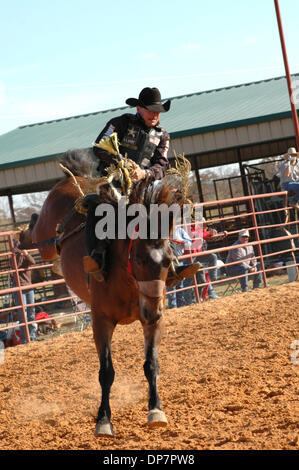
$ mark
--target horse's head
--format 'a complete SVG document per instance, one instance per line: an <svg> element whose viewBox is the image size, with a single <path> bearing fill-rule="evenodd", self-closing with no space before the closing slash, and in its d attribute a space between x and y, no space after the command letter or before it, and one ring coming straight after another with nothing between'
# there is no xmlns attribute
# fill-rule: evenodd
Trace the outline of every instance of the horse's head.
<svg viewBox="0 0 299 470"><path fill-rule="evenodd" d="M166 281L170 264L173 259L173 255L168 240L148 240L136 239L132 245L131 255L130 253L131 272L137 283L139 291L139 301L142 320L148 323L152 323L159 319L163 312L166 287Z"/></svg>
<svg viewBox="0 0 299 470"><path fill-rule="evenodd" d="M34 247L32 241L31 232L29 229L25 229L20 232L19 237L20 245L22 249L30 249Z"/></svg>
<svg viewBox="0 0 299 470"><path fill-rule="evenodd" d="M170 264L175 259L170 245L169 238L172 232L175 216L175 211L180 211L181 205L181 201L178 193L180 189L176 189L173 178L166 178L160 182L156 182L152 185L148 185L147 181L140 183L132 193L130 200L130 204L140 204L144 210L130 242L129 253L129 268L138 285L139 293L140 314L143 322L151 324L156 321L161 317L164 308L166 288L166 281ZM134 236L137 229L138 237ZM144 227L139 227L141 223Z"/></svg>
<svg viewBox="0 0 299 470"><path fill-rule="evenodd" d="M16 233L16 237L19 241L21 249L30 249L34 248L34 244L32 240L32 230L37 220L38 216L37 214L33 213L31 216L31 221L30 219L29 225L19 227L18 231Z"/></svg>

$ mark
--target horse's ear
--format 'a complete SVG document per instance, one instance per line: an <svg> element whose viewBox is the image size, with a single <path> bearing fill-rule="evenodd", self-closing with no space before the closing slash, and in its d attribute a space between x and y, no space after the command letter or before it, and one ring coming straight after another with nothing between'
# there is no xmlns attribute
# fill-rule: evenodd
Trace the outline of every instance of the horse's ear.
<svg viewBox="0 0 299 470"><path fill-rule="evenodd" d="M30 231L33 229L38 219L39 215L35 213L34 212L31 216L30 222L29 223L29 227L28 227Z"/></svg>

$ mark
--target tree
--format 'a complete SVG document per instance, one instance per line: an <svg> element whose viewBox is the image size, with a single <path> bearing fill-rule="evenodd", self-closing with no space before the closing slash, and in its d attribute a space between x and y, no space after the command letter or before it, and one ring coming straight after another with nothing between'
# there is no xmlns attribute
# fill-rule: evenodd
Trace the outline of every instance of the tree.
<svg viewBox="0 0 299 470"><path fill-rule="evenodd" d="M2 230L6 230L5 226L10 223L11 223L11 220L9 206L8 201L6 196L2 196L4 197L0 197L0 226L4 226Z"/></svg>
<svg viewBox="0 0 299 470"><path fill-rule="evenodd" d="M227 165L206 169L200 171L200 177L204 201L212 201L217 199L220 200L235 197L233 198L243 196L243 188L238 165Z"/></svg>
<svg viewBox="0 0 299 470"><path fill-rule="evenodd" d="M32 213L39 213L41 209L45 199L49 192L39 192L37 193L30 193L19 196L14 198L15 206L15 213L17 222L27 222L30 218Z"/></svg>

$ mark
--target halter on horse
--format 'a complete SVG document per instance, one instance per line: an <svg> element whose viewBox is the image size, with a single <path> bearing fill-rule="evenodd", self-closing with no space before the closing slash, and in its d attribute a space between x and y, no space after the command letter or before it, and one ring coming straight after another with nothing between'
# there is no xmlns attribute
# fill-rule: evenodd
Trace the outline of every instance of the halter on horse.
<svg viewBox="0 0 299 470"><path fill-rule="evenodd" d="M113 435L113 428L110 420L111 414L109 401L110 391L114 378L114 372L111 354L111 340L116 324L127 324L136 320L140 321L144 332L145 350L144 372L149 384L149 404L148 423L153 426L165 426L167 422L158 393L157 382L159 374L158 349L162 331L165 304L166 280L173 257L168 238L146 239L137 238L132 241L128 236L124 239L115 239L110 241L108 251L108 275L106 281L99 283L91 277L88 284L83 266L83 258L87 255L83 228L85 221L85 215L74 210L78 205L78 200L81 196L78 187L85 195L90 189L90 182L83 169L85 162L84 154L74 151L71 161L66 158L64 163L76 178L76 185L71 177L67 177L60 181L50 192L43 206L35 225L31 227L32 242L36 244L43 259L49 261L57 259L56 228L59 223L63 225L63 238L60 238L60 251L62 271L66 282L79 298L91 306L93 332L100 363L99 380L102 391L102 397L97 419L95 435ZM138 183L132 188L129 199L129 204L140 203L146 208L147 218L152 204L165 204L169 206L174 203L183 203L182 180L176 175L162 179L155 187L145 180ZM116 208L114 194L109 185L101 187L100 196L101 200L110 203Z"/></svg>

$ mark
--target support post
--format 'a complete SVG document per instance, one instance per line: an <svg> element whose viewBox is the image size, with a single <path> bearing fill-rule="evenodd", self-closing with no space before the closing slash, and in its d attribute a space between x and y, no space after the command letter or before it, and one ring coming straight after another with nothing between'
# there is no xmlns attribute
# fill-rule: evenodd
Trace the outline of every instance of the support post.
<svg viewBox="0 0 299 470"><path fill-rule="evenodd" d="M194 171L195 173L197 183L197 187L199 196L199 200L200 202L204 202L201 183L200 177L197 166L196 162L196 158L194 154L192 157Z"/></svg>
<svg viewBox="0 0 299 470"><path fill-rule="evenodd" d="M8 199L10 211L11 217L14 225L16 224L15 211L14 213L13 199L11 194L8 194Z"/></svg>
<svg viewBox="0 0 299 470"><path fill-rule="evenodd" d="M279 5L279 0L274 0L276 12L278 26L280 37L281 44L284 63L288 88L291 107L293 124L296 138L296 144L298 150L299 148L299 130L298 117L295 102L294 104L293 93L292 82L289 67L287 54L282 23Z"/></svg>

